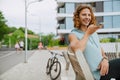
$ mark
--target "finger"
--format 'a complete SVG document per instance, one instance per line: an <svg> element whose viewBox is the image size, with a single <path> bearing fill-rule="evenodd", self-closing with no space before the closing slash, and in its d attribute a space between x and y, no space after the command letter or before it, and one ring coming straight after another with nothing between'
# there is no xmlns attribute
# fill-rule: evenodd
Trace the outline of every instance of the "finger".
<svg viewBox="0 0 120 80"><path fill-rule="evenodd" d="M98 29L102 28L102 26L96 26L97 30Z"/></svg>
<svg viewBox="0 0 120 80"><path fill-rule="evenodd" d="M107 69L105 74L108 74L108 69Z"/></svg>
<svg viewBox="0 0 120 80"><path fill-rule="evenodd" d="M101 28L104 26L100 25L97 27Z"/></svg>
<svg viewBox="0 0 120 80"><path fill-rule="evenodd" d="M100 75L103 76L103 68L101 66Z"/></svg>
<svg viewBox="0 0 120 80"><path fill-rule="evenodd" d="M99 24L98 27L101 28L103 27L103 24Z"/></svg>
<svg viewBox="0 0 120 80"><path fill-rule="evenodd" d="M106 74L108 74L109 70L109 64L106 72Z"/></svg>
<svg viewBox="0 0 120 80"><path fill-rule="evenodd" d="M100 72L100 73L103 77L106 73L106 70L104 66L102 66Z"/></svg>

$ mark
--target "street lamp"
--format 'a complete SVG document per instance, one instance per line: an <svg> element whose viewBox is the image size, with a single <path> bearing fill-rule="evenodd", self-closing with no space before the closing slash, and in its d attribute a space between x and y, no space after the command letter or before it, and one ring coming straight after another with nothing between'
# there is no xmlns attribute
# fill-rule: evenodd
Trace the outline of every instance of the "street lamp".
<svg viewBox="0 0 120 80"><path fill-rule="evenodd" d="M28 28L27 23L27 10L30 4L37 2L39 2L43 0L32 1L28 3L27 4L27 0L25 0L25 61L23 62L27 63L27 26Z"/></svg>

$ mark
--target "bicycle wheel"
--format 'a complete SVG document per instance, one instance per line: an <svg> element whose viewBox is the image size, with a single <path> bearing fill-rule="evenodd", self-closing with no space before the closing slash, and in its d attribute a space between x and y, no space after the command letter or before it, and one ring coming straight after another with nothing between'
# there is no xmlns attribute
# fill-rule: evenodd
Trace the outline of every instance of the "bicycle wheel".
<svg viewBox="0 0 120 80"><path fill-rule="evenodd" d="M56 61L51 65L50 70L50 77L52 80L56 80L59 76L61 72L61 65L59 61Z"/></svg>
<svg viewBox="0 0 120 80"><path fill-rule="evenodd" d="M46 68L46 74L48 75L50 72L51 60L49 57Z"/></svg>

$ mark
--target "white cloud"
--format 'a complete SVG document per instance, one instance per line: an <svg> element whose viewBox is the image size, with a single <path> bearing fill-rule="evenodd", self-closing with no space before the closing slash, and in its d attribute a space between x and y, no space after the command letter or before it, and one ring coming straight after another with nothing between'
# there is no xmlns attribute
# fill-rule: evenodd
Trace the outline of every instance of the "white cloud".
<svg viewBox="0 0 120 80"><path fill-rule="evenodd" d="M37 2L33 3L28 6L28 28L34 31L36 31L36 33L40 32L41 31L45 33L55 32L55 28L57 23L56 20L56 10L55 12L56 8L56 2L53 0L42 0L41 2ZM24 0L1 0L0 3L0 9L3 13L5 17L8 21L9 22L7 22L9 26L14 26L19 27L23 26L24 27L25 18L24 5ZM31 2L29 1L35 1L33 0L27 0L27 1Z"/></svg>

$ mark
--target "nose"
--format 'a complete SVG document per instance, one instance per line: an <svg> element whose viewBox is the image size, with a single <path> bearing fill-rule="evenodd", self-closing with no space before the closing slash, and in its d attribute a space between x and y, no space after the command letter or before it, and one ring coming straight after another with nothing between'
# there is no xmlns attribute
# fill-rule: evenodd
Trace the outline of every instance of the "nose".
<svg viewBox="0 0 120 80"><path fill-rule="evenodd" d="M86 15L86 18L90 18L90 16L88 15Z"/></svg>

